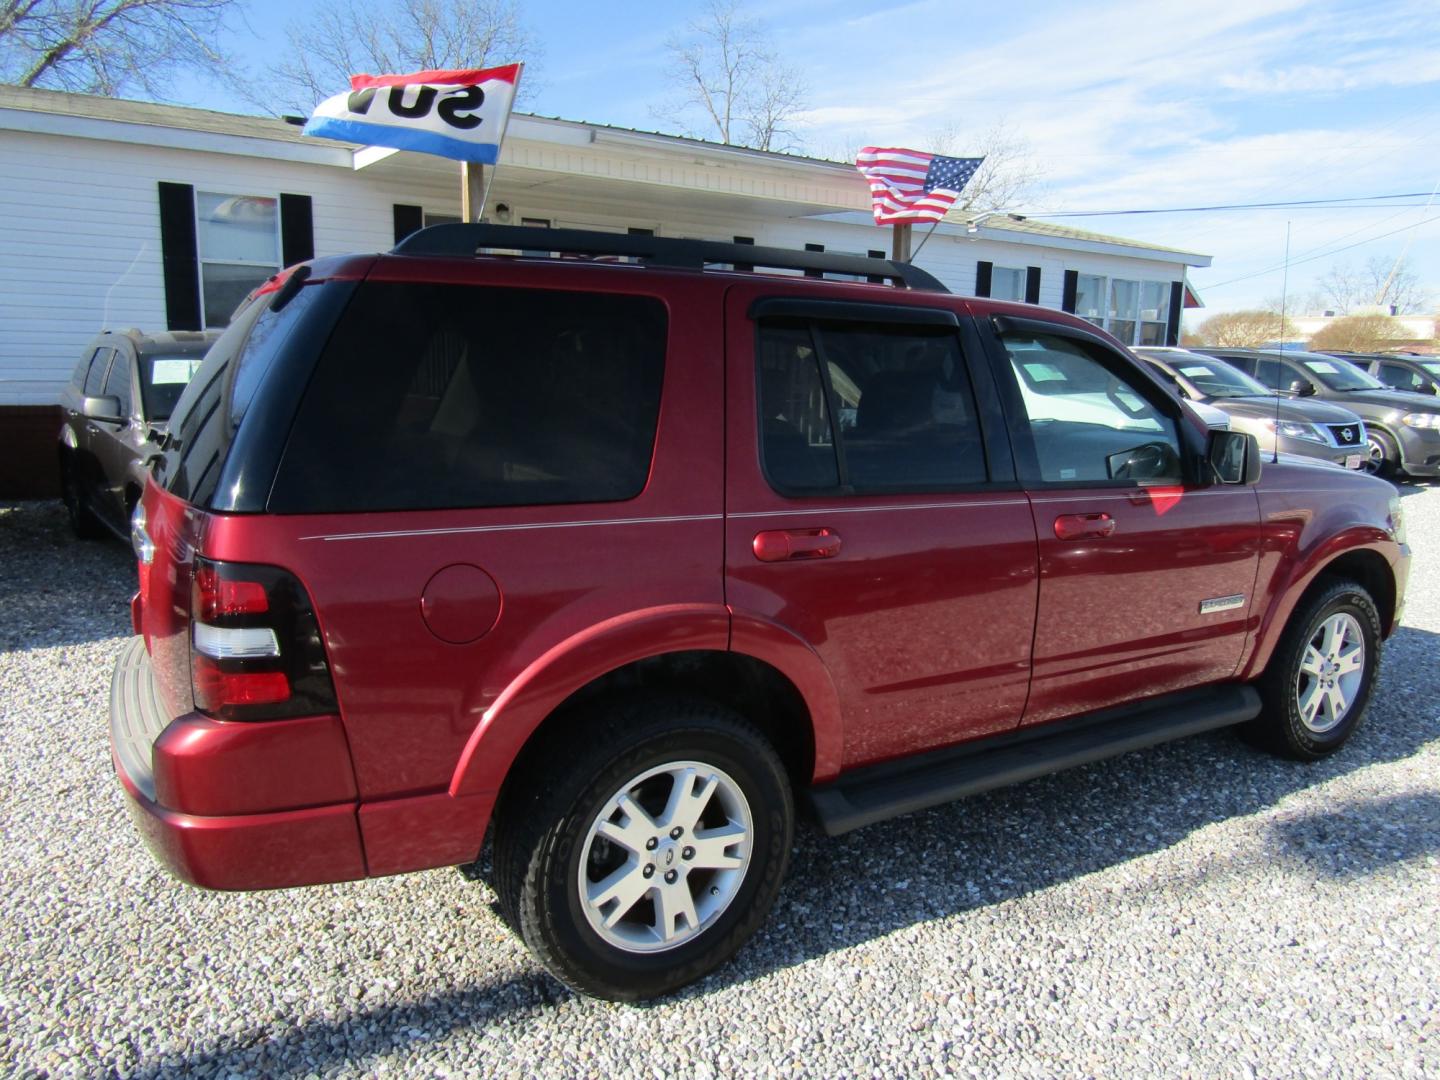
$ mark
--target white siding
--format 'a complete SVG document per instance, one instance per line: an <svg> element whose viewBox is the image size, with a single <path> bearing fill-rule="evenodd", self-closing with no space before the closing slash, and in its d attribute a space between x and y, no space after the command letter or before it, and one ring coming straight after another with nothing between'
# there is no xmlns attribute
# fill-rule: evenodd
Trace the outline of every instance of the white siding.
<svg viewBox="0 0 1440 1080"><path fill-rule="evenodd" d="M0 405L54 403L87 340L101 329L132 327L155 331L166 327L157 182L166 180L231 194L277 195L286 192L312 196L316 255L387 249L393 244L393 203L423 204L434 211L458 202L458 184L434 183L418 188L319 165L8 131L0 133L0 394Z"/></svg>
<svg viewBox="0 0 1440 1080"><path fill-rule="evenodd" d="M430 212L459 215L459 170L401 155L359 172L320 163L10 130L0 132L0 405L53 404L86 341L102 328L162 329L166 326L157 185L162 179L234 195L311 195L316 256L387 249L393 244L393 203L420 205ZM653 148L626 150L637 158L628 169L615 160L622 151L568 151L515 142L506 157L562 168L568 152L588 173L633 176L638 181L621 188L608 183L604 199L565 199L497 172L488 204L508 203L515 223L528 216L582 226L658 228L660 235L730 241L735 235L752 236L758 244L794 248L813 242L840 252L890 251L890 229L793 215L802 209L785 198L812 198L810 206L843 203L845 194L831 184L811 189L760 169L751 187L768 197L736 196L746 177L727 176L724 195L677 196L665 188ZM1065 269L1143 280L1180 280L1184 269L1180 263L1067 250L1036 237L1027 242L936 235L926 242L917 261L959 294L974 294L976 262L1042 267L1041 304L1060 307ZM916 228L913 242L919 246L925 230Z"/></svg>

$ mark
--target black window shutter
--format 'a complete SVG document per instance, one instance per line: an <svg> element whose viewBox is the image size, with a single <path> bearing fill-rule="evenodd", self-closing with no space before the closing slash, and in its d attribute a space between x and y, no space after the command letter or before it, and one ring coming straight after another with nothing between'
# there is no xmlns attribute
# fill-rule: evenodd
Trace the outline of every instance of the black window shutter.
<svg viewBox="0 0 1440 1080"><path fill-rule="evenodd" d="M980 297L989 297L991 294L993 263L989 261L977 261L975 288L975 296Z"/></svg>
<svg viewBox="0 0 1440 1080"><path fill-rule="evenodd" d="M1184 288L1183 281L1172 282L1171 289L1166 337L1166 345L1171 346L1178 346L1180 338L1180 327Z"/></svg>
<svg viewBox="0 0 1440 1080"><path fill-rule="evenodd" d="M809 243L805 243L805 250L808 252L823 252L825 249L823 244ZM807 270L804 273L806 277L817 278L822 278L823 274L821 271Z"/></svg>
<svg viewBox="0 0 1440 1080"><path fill-rule="evenodd" d="M193 186L161 181L158 185L163 274L168 330L195 331L202 328L194 194Z"/></svg>
<svg viewBox="0 0 1440 1080"><path fill-rule="evenodd" d="M1025 293L1025 303L1038 304L1040 300L1041 268L1036 266L1027 267Z"/></svg>
<svg viewBox="0 0 1440 1080"><path fill-rule="evenodd" d="M741 245L754 245L755 241L753 237L735 235L733 238L733 243ZM733 268L738 271L754 271L754 265L747 263L736 263Z"/></svg>
<svg viewBox="0 0 1440 1080"><path fill-rule="evenodd" d="M423 207L401 204L393 204L394 238L397 245L407 237L423 228Z"/></svg>
<svg viewBox="0 0 1440 1080"><path fill-rule="evenodd" d="M313 209L311 196L281 193L280 198L280 219L282 250L282 265L287 267L314 259Z"/></svg>
<svg viewBox="0 0 1440 1080"><path fill-rule="evenodd" d="M1078 290L1078 270L1065 270L1064 275L1062 297L1062 310L1072 313L1076 310Z"/></svg>

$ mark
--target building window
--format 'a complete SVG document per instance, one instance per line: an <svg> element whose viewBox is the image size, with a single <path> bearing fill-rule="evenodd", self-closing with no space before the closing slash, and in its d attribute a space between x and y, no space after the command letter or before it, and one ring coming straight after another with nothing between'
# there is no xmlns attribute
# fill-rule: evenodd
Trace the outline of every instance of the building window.
<svg viewBox="0 0 1440 1080"><path fill-rule="evenodd" d="M993 267L990 294L991 299L1024 302L1026 295L1026 281L1027 273L1025 268L1004 267L997 265Z"/></svg>
<svg viewBox="0 0 1440 1080"><path fill-rule="evenodd" d="M461 224L464 220L458 215L435 213L425 211L423 217L425 227L440 225Z"/></svg>
<svg viewBox="0 0 1440 1080"><path fill-rule="evenodd" d="M232 314L249 292L280 269L280 228L278 199L265 196L236 196L197 190L195 197L203 317L206 328L227 326Z"/></svg>
<svg viewBox="0 0 1440 1080"><path fill-rule="evenodd" d="M1168 305L1171 283L1167 281L1142 281L1122 279L1107 279L1103 276L1079 274L1076 279L1074 314L1108 331L1126 345L1165 345L1168 323ZM1000 270L996 267L997 281Z"/></svg>

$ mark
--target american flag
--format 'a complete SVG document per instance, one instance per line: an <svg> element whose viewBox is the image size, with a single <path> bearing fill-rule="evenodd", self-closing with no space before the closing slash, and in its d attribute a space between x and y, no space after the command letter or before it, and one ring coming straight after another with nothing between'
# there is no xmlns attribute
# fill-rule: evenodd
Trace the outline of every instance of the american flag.
<svg viewBox="0 0 1440 1080"><path fill-rule="evenodd" d="M857 155L856 166L870 183L875 221L880 225L941 220L982 163L984 158L953 158L906 149L865 147Z"/></svg>

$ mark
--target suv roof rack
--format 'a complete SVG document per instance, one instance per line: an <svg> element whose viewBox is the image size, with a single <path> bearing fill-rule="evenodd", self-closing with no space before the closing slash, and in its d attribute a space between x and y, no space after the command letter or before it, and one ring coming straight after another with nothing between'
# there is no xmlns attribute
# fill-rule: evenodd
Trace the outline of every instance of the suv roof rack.
<svg viewBox="0 0 1440 1080"><path fill-rule="evenodd" d="M882 281L889 280L914 290L946 293L950 292L936 277L911 264L845 254L805 251L732 243L616 234L570 229L459 223L430 226L413 233L397 244L392 253L406 255L472 256L490 250L515 250L595 257L623 257L648 266L702 270L714 264L748 268L761 267L849 275Z"/></svg>

